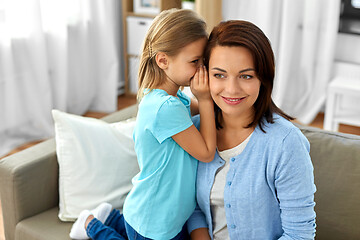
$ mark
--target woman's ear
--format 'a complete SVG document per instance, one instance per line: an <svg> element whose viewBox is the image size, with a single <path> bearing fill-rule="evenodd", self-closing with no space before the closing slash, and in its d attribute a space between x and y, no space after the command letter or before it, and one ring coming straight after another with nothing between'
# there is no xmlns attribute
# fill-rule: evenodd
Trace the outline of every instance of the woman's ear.
<svg viewBox="0 0 360 240"><path fill-rule="evenodd" d="M168 68L169 60L169 59L168 55L163 52L158 52L155 57L157 65L162 69L165 70Z"/></svg>

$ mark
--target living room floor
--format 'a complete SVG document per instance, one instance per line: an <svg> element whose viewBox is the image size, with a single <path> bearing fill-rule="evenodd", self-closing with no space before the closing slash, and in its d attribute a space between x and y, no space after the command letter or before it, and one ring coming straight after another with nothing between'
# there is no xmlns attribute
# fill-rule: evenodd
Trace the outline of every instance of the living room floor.
<svg viewBox="0 0 360 240"><path fill-rule="evenodd" d="M124 95L120 95L118 98L118 110L122 109L128 106L132 105L136 103L136 97L134 96ZM347 125L340 124L339 131L340 132L353 134L360 135L360 127L351 126ZM308 125L310 126L319 128L323 128L324 115L323 113L319 113L312 123ZM33 142L27 143L11 151L7 156L15 153L32 146L42 141L37 141ZM5 240L4 234L3 223L1 204L1 201L0 204L0 240ZM84 116L97 118L101 118L108 114L107 113L95 112L87 112ZM2 156L0 159L4 157L6 156Z"/></svg>

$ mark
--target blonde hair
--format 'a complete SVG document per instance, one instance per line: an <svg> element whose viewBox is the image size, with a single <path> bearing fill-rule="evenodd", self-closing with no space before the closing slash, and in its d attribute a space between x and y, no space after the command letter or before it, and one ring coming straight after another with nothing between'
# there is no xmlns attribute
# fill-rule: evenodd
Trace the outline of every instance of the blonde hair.
<svg viewBox="0 0 360 240"><path fill-rule="evenodd" d="M138 76L139 89L137 95L138 102L140 101L144 95L145 88L151 90L162 84L166 77L164 71L156 64L156 54L161 51L169 56L174 56L178 53L180 49L193 42L201 38L208 37L206 30L206 22L198 16L194 11L183 9L170 9L161 12L153 21L147 33L143 43L142 52L140 60Z"/></svg>

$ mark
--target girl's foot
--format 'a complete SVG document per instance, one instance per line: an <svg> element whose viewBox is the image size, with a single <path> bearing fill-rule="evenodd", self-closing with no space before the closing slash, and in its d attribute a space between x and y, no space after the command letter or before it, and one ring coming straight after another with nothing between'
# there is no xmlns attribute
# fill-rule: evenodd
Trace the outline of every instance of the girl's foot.
<svg viewBox="0 0 360 240"><path fill-rule="evenodd" d="M108 203L101 203L99 206L92 210L83 210L80 214L78 218L73 225L70 233L70 237L73 239L84 240L89 238L86 232L86 230L87 226L94 217L100 221L104 224L112 209L112 205Z"/></svg>
<svg viewBox="0 0 360 240"><path fill-rule="evenodd" d="M85 223L89 216L92 215L90 211L88 210L83 210L80 214L78 218L73 225L69 235L71 239L77 239L82 240L89 239L89 238L86 232Z"/></svg>
<svg viewBox="0 0 360 240"><path fill-rule="evenodd" d="M110 213L112 209L112 205L108 203L101 203L99 206L92 210L90 210L91 214L95 216L94 217L100 221L104 224L106 220L110 214Z"/></svg>

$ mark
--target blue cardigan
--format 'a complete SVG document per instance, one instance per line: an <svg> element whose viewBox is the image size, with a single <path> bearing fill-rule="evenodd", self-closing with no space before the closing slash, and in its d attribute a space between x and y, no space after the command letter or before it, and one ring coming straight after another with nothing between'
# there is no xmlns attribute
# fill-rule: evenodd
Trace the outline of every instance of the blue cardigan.
<svg viewBox="0 0 360 240"><path fill-rule="evenodd" d="M315 233L315 226L314 195L316 188L314 184L313 167L309 154L310 146L308 141L298 128L281 116L274 114L275 123L270 124L265 121L264 129L266 133L262 132L260 128L256 127L244 151L230 161L230 167L226 179L226 185L224 189L224 203L227 225L230 239L239 240L244 239L248 240L253 239L314 239ZM210 193L217 170L225 163L216 152L214 160L209 163L199 162L197 177L197 198L198 206L188 221L188 228L189 232L195 229L204 227L209 228L209 233L212 238L212 220L210 208ZM195 126L199 125L200 120L198 116L193 118Z"/></svg>

